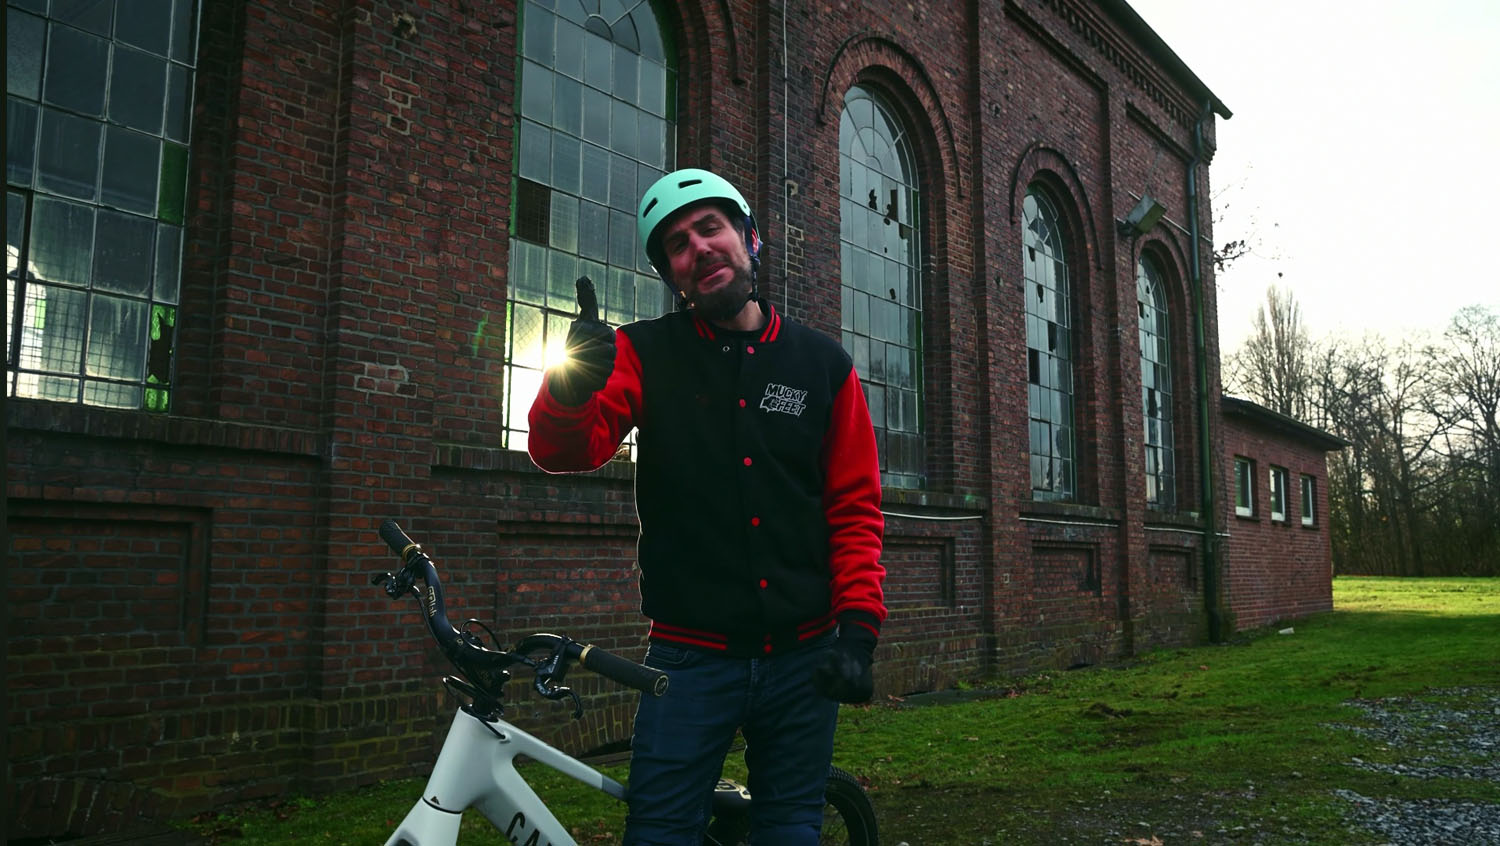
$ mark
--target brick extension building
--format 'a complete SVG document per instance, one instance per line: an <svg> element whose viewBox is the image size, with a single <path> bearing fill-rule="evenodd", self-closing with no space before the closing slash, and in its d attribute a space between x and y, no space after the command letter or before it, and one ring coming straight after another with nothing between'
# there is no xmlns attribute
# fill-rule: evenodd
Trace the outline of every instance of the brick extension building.
<svg viewBox="0 0 1500 846"><path fill-rule="evenodd" d="M587 477L548 477L526 460L524 411L572 310L572 278L590 273L612 323L658 313L666 302L634 244L628 217L642 184L675 165L712 167L745 188L768 244L761 288L785 313L844 340L865 376L883 453L890 616L877 659L881 693L934 689L977 673L1090 663L1228 630L1236 562L1213 553L1226 487L1211 475L1224 453L1207 185L1216 120L1230 111L1121 0L979 0L962 4L686 2L206 2L161 6L9 0L8 73L7 704L12 837L93 832L287 790L325 790L413 772L430 759L448 713L415 608L391 604L367 579L391 563L373 531L383 517L399 518L442 564L457 614L491 621L503 638L551 628L638 655L644 639L631 567L635 531L629 457ZM532 719L532 726L579 750L627 736L632 698L580 673L586 720ZM1255 619L1320 607L1291 595Z"/></svg>

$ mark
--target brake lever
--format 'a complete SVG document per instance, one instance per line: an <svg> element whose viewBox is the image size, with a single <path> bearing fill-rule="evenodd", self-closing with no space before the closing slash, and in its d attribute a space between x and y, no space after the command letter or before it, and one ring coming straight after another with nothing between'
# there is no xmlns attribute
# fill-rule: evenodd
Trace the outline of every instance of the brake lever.
<svg viewBox="0 0 1500 846"><path fill-rule="evenodd" d="M538 694L550 700L556 701L571 698L573 705L573 719L581 719L583 712L580 696L569 687L558 685L566 676L566 651L571 642L564 639L554 649L547 659L534 665L535 673L534 687Z"/></svg>

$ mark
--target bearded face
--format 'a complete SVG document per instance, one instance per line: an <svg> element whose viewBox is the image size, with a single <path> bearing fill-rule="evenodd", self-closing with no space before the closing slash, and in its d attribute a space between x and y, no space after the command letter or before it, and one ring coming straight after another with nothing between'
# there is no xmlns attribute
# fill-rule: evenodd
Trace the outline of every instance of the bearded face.
<svg viewBox="0 0 1500 846"><path fill-rule="evenodd" d="M687 209L665 223L661 243L671 269L671 277L690 308L708 321L727 320L738 314L749 300L753 287L751 263L741 230L733 225L717 205L704 205Z"/></svg>

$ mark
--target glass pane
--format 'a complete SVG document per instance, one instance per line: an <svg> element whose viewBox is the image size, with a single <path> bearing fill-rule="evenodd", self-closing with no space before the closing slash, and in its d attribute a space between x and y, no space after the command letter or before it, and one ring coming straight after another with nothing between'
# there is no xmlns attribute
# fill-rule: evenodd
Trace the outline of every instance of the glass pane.
<svg viewBox="0 0 1500 846"><path fill-rule="evenodd" d="M512 238L510 243L511 253L511 271L508 278L509 297L522 301L540 304L545 303L545 291L548 272L548 252L545 248Z"/></svg>
<svg viewBox="0 0 1500 846"><path fill-rule="evenodd" d="M612 150L620 154L634 157L638 156L638 147L639 137L637 125L637 109L618 100L612 102L612 124L610 137Z"/></svg>
<svg viewBox="0 0 1500 846"><path fill-rule="evenodd" d="M523 121L521 125L520 151L519 156L521 177L545 184L550 183L551 135L549 130L528 121Z"/></svg>
<svg viewBox="0 0 1500 846"><path fill-rule="evenodd" d="M141 405L141 386L85 380L83 402L92 405L118 408L139 409Z"/></svg>
<svg viewBox="0 0 1500 846"><path fill-rule="evenodd" d="M575 195L579 193L581 142L574 137L561 133L554 132L552 136L553 145L552 158L552 186Z"/></svg>
<svg viewBox="0 0 1500 846"><path fill-rule="evenodd" d="M578 248L578 229L579 201L576 197L555 190L552 195L549 240L550 247L568 252L576 252Z"/></svg>
<svg viewBox="0 0 1500 846"><path fill-rule="evenodd" d="M529 62L523 62L522 72L521 111L523 116L545 123L551 123L553 111L553 73L542 66Z"/></svg>
<svg viewBox="0 0 1500 846"><path fill-rule="evenodd" d="M165 78L167 64L164 59L131 49L116 47L113 67L110 73L108 115L110 120L154 135L161 134L166 83Z"/></svg>
<svg viewBox="0 0 1500 846"><path fill-rule="evenodd" d="M584 66L583 47L585 34L583 29L568 22L559 20L557 26L555 70L577 79L582 79Z"/></svg>
<svg viewBox="0 0 1500 846"><path fill-rule="evenodd" d="M608 230L609 210L604 206L584 201L580 203L578 229L578 252L585 257L601 261L607 261L608 245Z"/></svg>
<svg viewBox="0 0 1500 846"><path fill-rule="evenodd" d="M144 375L144 356L147 325L148 305L143 301L103 295L94 295L88 336L87 369L86 375L140 381Z"/></svg>
<svg viewBox="0 0 1500 846"><path fill-rule="evenodd" d="M610 159L609 152L601 147L585 143L582 147L582 165L581 192L585 198L602 203L608 202Z"/></svg>
<svg viewBox="0 0 1500 846"><path fill-rule="evenodd" d="M32 184L35 161L37 122L37 107L33 104L13 98L7 98L6 127L7 146L6 153L7 183L28 187Z"/></svg>
<svg viewBox="0 0 1500 846"><path fill-rule="evenodd" d="M172 304L177 303L180 284L180 270L182 230L176 226L163 224L157 226L157 234L154 276L154 299L160 302Z"/></svg>
<svg viewBox="0 0 1500 846"><path fill-rule="evenodd" d="M90 207L42 196L34 196L33 221L30 236L29 268L39 280L82 286L89 285L94 239L94 210Z"/></svg>
<svg viewBox="0 0 1500 846"><path fill-rule="evenodd" d="M7 92L34 100L39 98L43 54L42 49L45 32L45 23L42 18L30 15L13 8L7 8Z"/></svg>
<svg viewBox="0 0 1500 846"><path fill-rule="evenodd" d="M612 70L613 44L593 32L585 32L583 45L585 66L584 81L593 87L608 91L612 88Z"/></svg>
<svg viewBox="0 0 1500 846"><path fill-rule="evenodd" d="M154 277L154 265L152 255L155 239L155 224L149 218L100 209L97 220L93 281L96 288L145 297L152 288Z"/></svg>
<svg viewBox="0 0 1500 846"><path fill-rule="evenodd" d="M583 118L582 114L583 90L581 83L567 77L553 74L554 91L553 118L553 127L574 136L583 136Z"/></svg>
<svg viewBox="0 0 1500 846"><path fill-rule="evenodd" d="M164 305L152 305L147 362L146 380L148 384L169 385L172 379L172 353L175 336L175 323L177 310L173 307ZM166 397L157 397L163 401ZM162 407L154 410L166 410Z"/></svg>
<svg viewBox="0 0 1500 846"><path fill-rule="evenodd" d="M543 367L544 338L543 333L543 314L540 309L516 303L512 305L510 311L512 320L509 328L511 347L511 362L515 365L539 369Z"/></svg>
<svg viewBox="0 0 1500 846"><path fill-rule="evenodd" d="M86 29L102 36L108 36L113 22L114 0L54 0L51 15L53 19Z"/></svg>
<svg viewBox="0 0 1500 846"><path fill-rule="evenodd" d="M163 158L160 170L160 180L156 215L162 221L177 224L183 224L185 212L188 147L165 142L162 146Z"/></svg>
<svg viewBox="0 0 1500 846"><path fill-rule="evenodd" d="M173 0L171 58L178 62L189 65L195 65L196 49L196 19L194 14L195 0Z"/></svg>
<svg viewBox="0 0 1500 846"><path fill-rule="evenodd" d="M92 200L96 198L102 124L87 119L50 109L43 109L38 149L36 184L40 190L85 200Z"/></svg>
<svg viewBox="0 0 1500 846"><path fill-rule="evenodd" d="M8 262L7 267L7 277L19 276L19 262L25 228L26 200L24 195L16 192L7 192L7 213L6 217Z"/></svg>
<svg viewBox="0 0 1500 846"><path fill-rule="evenodd" d="M101 174L101 187L100 200L102 204L143 214L155 215L156 211L161 149L162 142L155 138L119 127L109 126L106 132L104 162Z"/></svg>
<svg viewBox="0 0 1500 846"><path fill-rule="evenodd" d="M610 206L615 209L633 213L639 200L636 185L637 168L635 161L620 155L611 155ZM627 267L633 264L634 256L625 263Z"/></svg>
<svg viewBox="0 0 1500 846"><path fill-rule="evenodd" d="M172 20L172 9L169 0L117 0L118 10L115 31L116 40L142 49L164 57L168 51Z"/></svg>
<svg viewBox="0 0 1500 846"><path fill-rule="evenodd" d="M613 96L628 103L634 104L637 100L638 86L638 57L621 44L615 44L614 51L613 92Z"/></svg>
<svg viewBox="0 0 1500 846"><path fill-rule="evenodd" d="M84 334L87 320L87 292L41 285L28 285L26 291L19 354L19 366L24 369L41 370L77 375L81 366Z"/></svg>
<svg viewBox="0 0 1500 846"><path fill-rule="evenodd" d="M553 62L553 45L555 16L549 12L532 3L527 3L524 9L523 53L525 57L550 66Z"/></svg>
<svg viewBox="0 0 1500 846"><path fill-rule="evenodd" d="M609 96L591 88L583 88L584 103L583 108L583 135L585 139L601 146L608 146L610 141L609 126L611 108Z"/></svg>
<svg viewBox="0 0 1500 846"><path fill-rule="evenodd" d="M165 112L165 136L175 141L186 143L190 126L191 108L191 73L177 65L171 65L167 70L168 87Z"/></svg>
<svg viewBox="0 0 1500 846"><path fill-rule="evenodd" d="M66 27L52 25L50 29L46 75L43 84L43 98L45 102L96 117L102 115L106 90L109 44L107 40Z"/></svg>
<svg viewBox="0 0 1500 846"><path fill-rule="evenodd" d="M664 67L651 61L641 61L639 65L640 87L638 97L638 102L641 108L658 117L666 115L667 87L666 71Z"/></svg>

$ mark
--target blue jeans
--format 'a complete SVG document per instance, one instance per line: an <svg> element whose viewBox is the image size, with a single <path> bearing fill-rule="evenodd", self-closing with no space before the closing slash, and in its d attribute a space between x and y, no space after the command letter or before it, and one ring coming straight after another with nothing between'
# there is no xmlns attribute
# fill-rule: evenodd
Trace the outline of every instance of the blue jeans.
<svg viewBox="0 0 1500 846"><path fill-rule="evenodd" d="M737 728L746 738L746 762L749 774L751 842L755 846L812 846L818 842L838 704L813 691L812 670L833 639L831 634L798 651L761 659L731 658L660 643L650 644L644 663L669 673L669 691L661 697L642 696L635 721L624 846L700 846L709 819L712 793Z"/></svg>

